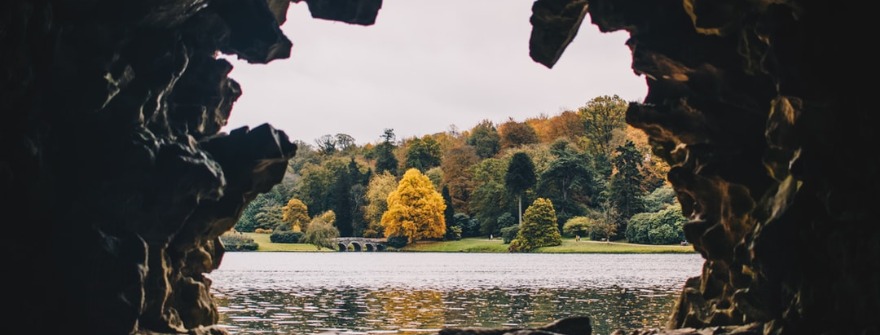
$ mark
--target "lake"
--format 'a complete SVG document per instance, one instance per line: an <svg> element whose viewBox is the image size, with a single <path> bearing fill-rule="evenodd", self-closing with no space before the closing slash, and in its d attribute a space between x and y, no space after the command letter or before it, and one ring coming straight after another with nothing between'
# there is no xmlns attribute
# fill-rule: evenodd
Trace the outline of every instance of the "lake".
<svg viewBox="0 0 880 335"><path fill-rule="evenodd" d="M675 300L686 278L699 275L703 261L699 254L559 254L348 252L330 253L304 252L230 252L225 255L220 268L209 275L221 315L220 324L235 334L265 334L366 333L413 334L434 332L443 327L538 327L561 317L586 315L591 318L595 334L607 334L616 329L662 328L670 316Z"/></svg>

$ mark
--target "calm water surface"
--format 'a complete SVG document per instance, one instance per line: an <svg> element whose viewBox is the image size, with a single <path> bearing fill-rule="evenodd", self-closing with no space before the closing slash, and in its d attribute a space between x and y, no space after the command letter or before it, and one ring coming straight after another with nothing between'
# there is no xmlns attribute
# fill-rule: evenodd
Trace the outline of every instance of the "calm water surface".
<svg viewBox="0 0 880 335"><path fill-rule="evenodd" d="M394 333L407 334L434 332L443 327L508 327L539 326L561 317L586 315L591 317L595 334L607 334L617 328L664 327L678 293L686 278L700 274L703 259L697 254L481 254L459 253L275 253L231 252L226 254L219 269L210 274L221 313L220 323L236 334Z"/></svg>

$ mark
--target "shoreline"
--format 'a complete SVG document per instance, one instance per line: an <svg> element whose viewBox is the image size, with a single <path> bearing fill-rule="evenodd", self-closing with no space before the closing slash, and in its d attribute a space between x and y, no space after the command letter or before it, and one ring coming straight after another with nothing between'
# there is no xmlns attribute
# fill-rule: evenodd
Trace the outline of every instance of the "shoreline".
<svg viewBox="0 0 880 335"><path fill-rule="evenodd" d="M690 244L685 246L679 245L654 245L634 244L622 242L611 242L584 240L576 241L572 238L564 238L562 245L558 246L539 248L529 253L545 253L560 254L565 253L580 254L682 254L697 253ZM503 243L501 238L490 239L486 238L466 238L458 241L420 241L400 249L390 250L384 252L425 253L429 252L444 253L509 253L507 249L508 245ZM273 243L269 242L269 234L242 233L252 238L260 245L257 251L240 251L243 252L339 252L335 250L324 248L318 251L315 246L308 244L293 244Z"/></svg>

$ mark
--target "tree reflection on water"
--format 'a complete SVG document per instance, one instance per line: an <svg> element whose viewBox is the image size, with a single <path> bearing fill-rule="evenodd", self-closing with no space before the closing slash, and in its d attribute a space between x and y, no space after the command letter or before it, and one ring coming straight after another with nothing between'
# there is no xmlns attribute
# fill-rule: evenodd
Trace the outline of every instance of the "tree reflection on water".
<svg viewBox="0 0 880 335"><path fill-rule="evenodd" d="M588 315L593 320L594 334L606 334L617 328L631 329L645 327L659 328L664 325L674 302L675 293L661 289L647 289L633 290L618 288L601 290L549 289L481 289L448 291L426 290L369 290L354 288L338 288L292 292L264 291L223 293L217 297L221 312L221 324L229 326L229 332L241 334L255 334L267 331L274 333L309 334L327 331L352 332L390 331L395 330L402 334L434 330L444 327L508 327L539 326L563 317Z"/></svg>
<svg viewBox="0 0 880 335"><path fill-rule="evenodd" d="M607 334L616 329L662 328L666 323L684 279L698 273L702 262L698 255L543 255L472 255L450 254L418 255L344 255L337 253L302 255L268 255L264 253L237 254L225 261L228 270L212 273L215 294L221 314L220 322L233 334L256 334L373 333L424 334L445 327L535 327L569 316L589 316L593 322L594 334ZM514 271L506 264L518 264ZM557 270L549 273L545 264Z"/></svg>

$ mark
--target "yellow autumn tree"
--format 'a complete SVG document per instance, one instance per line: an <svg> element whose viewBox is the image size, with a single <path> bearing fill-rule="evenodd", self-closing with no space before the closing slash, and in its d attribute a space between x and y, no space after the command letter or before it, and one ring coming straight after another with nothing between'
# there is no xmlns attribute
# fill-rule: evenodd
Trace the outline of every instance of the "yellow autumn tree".
<svg viewBox="0 0 880 335"><path fill-rule="evenodd" d="M412 168L405 173L396 190L390 193L387 199L388 210L382 216L381 222L386 237L406 236L410 243L418 240L443 237L446 231L446 226L444 218L444 211L446 206L441 195L435 189L429 178L421 173L418 169Z"/></svg>
<svg viewBox="0 0 880 335"><path fill-rule="evenodd" d="M295 232L301 232L305 229L310 220L308 213L308 208L306 204L297 198L291 198L286 205L282 207L282 220L286 226L286 227Z"/></svg>

